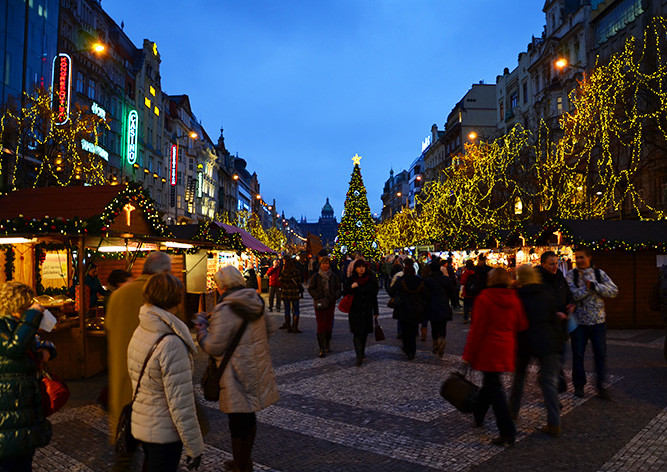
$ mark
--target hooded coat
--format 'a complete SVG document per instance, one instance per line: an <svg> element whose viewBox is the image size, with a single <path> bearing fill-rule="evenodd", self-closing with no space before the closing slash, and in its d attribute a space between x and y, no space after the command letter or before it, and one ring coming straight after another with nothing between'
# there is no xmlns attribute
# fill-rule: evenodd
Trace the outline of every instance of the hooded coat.
<svg viewBox="0 0 667 472"><path fill-rule="evenodd" d="M47 445L51 438L51 424L45 419L42 407L36 364L28 354L35 344L35 336L43 315L39 310L27 310L19 320L9 315L0 319L0 459L31 454L39 447Z"/></svg>
<svg viewBox="0 0 667 472"><path fill-rule="evenodd" d="M503 287L492 287L485 288L476 298L473 307L472 317L474 321L469 332L462 359L470 364L473 369L485 372L513 372L515 368L517 345L517 332L528 330L528 323L523 306L515 290Z"/></svg>
<svg viewBox="0 0 667 472"><path fill-rule="evenodd" d="M373 317L379 313L377 294L379 289L377 280L367 267L368 280L364 284L360 284L354 288L350 287L354 282L358 282L359 278L356 272L353 273L352 277L346 280L344 287L343 294L346 295L352 293L353 299L348 316L349 323L351 332L355 335L365 335L374 332Z"/></svg>
<svg viewBox="0 0 667 472"><path fill-rule="evenodd" d="M279 394L269 351L268 337L273 328L269 324L269 320L264 314L264 302L254 289L236 289L225 293L221 302L215 308L210 318L209 326L201 330L198 335L199 344L205 352L216 359L217 365L221 362L227 348L242 324L243 320L247 320L248 324L221 378L220 385L220 410L226 413L249 413L259 411L279 401Z"/></svg>
<svg viewBox="0 0 667 472"><path fill-rule="evenodd" d="M139 441L161 444L182 441L188 456L193 458L201 455L203 451L203 440L196 412L193 382L193 356L196 352L196 346L186 325L172 313L152 305L145 304L141 308L139 316L139 324L128 346L128 370L134 392L144 362L149 352L160 336L166 333L174 333L176 336L166 336L156 348L147 365L133 405L131 424L132 435Z"/></svg>

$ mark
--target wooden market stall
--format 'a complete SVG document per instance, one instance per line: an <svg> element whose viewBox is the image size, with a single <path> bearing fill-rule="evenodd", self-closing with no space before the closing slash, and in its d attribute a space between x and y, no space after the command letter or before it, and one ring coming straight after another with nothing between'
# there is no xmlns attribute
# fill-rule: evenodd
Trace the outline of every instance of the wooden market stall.
<svg viewBox="0 0 667 472"><path fill-rule="evenodd" d="M142 264L141 249L158 249L160 244L172 237L153 206L151 200L139 185L127 185L85 187L56 187L19 190L0 198L0 261L5 269L0 276L0 281L17 280L32 286L39 298L58 319L56 327L49 333L40 333L43 338L53 341L58 348L58 356L49 363L54 372L65 379L88 377L106 368L106 337L103 327L104 311L100 303L89 304L89 288L78 281L85 280L87 267L91 261L98 265L100 280L106 281L106 276L115 268L131 269L140 273ZM173 257L173 273L182 277L179 264L183 257ZM111 252L100 252L104 248L116 249L114 258ZM76 304L70 297L75 292Z"/></svg>
<svg viewBox="0 0 667 472"><path fill-rule="evenodd" d="M539 264L540 256L549 249L559 256L559 267L565 274L574 267L574 250L577 245L589 246L594 252L593 262L607 273L619 288L619 296L606 303L607 323L610 328L651 328L663 326L659 313L650 310L648 302L649 292L657 281L659 266L663 264L667 248L667 221L607 220L551 220L540 227L532 225L526 225L513 231L478 231L479 237L462 249L459 245L451 244L454 259L459 265L467 260L476 261L480 253L487 256L487 265L504 267L512 273L518 265L529 263L535 265ZM446 248L447 242L440 245Z"/></svg>

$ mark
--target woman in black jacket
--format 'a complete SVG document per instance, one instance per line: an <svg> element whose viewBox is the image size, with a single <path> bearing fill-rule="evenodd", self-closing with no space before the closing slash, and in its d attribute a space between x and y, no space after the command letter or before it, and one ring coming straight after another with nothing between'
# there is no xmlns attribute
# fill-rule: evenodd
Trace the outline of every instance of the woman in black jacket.
<svg viewBox="0 0 667 472"><path fill-rule="evenodd" d="M373 318L379 317L378 300L377 302L378 284L376 278L371 272L364 260L360 259L354 262L352 276L346 280L343 295L351 294L354 296L348 316L351 331L353 334L353 340L356 356L356 366L361 366L365 355L365 348L368 334L374 331L373 322Z"/></svg>
<svg viewBox="0 0 667 472"><path fill-rule="evenodd" d="M308 291L313 299L316 317L317 327L317 337L319 348L319 357L325 357L325 354L330 352L330 345L336 300L341 297L341 284L340 279L336 273L331 269L331 260L327 256L320 258L318 271L314 273L309 282Z"/></svg>
<svg viewBox="0 0 667 472"><path fill-rule="evenodd" d="M394 318L396 318L401 322L402 330L403 349L409 360L414 359L416 352L416 340L419 324L422 320L425 313L425 309L430 297L430 294L422 278L416 275L413 264L406 263L403 271L404 275L393 284L388 290L388 294L392 297L398 297L399 302L396 305L394 311Z"/></svg>
<svg viewBox="0 0 667 472"><path fill-rule="evenodd" d="M527 367L533 355L538 359L540 367L539 382L542 390L547 411L547 424L541 431L557 438L561 434L560 421L560 414L557 388L559 363L557 351L563 342L560 321L557 315L556 301L550 289L541 282L540 273L529 264L524 264L517 269L518 294L524 307L529 324L528 330L519 333L517 338L518 350L510 400L510 411L514 419L518 417Z"/></svg>
<svg viewBox="0 0 667 472"><path fill-rule="evenodd" d="M430 298L425 311L424 321L430 320L431 324L433 343L433 352L440 357L443 357L446 344L446 329L447 321L452 321L452 309L449 302L455 292L454 284L450 277L444 275L442 271L442 262L438 259L429 264L424 270L424 282L430 293Z"/></svg>

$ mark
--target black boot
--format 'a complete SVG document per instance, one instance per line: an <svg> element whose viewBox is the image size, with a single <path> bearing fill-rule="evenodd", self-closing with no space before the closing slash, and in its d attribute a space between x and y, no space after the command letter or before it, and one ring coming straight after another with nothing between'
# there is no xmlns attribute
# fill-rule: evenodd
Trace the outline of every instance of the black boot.
<svg viewBox="0 0 667 472"><path fill-rule="evenodd" d="M361 366L363 362L362 345L361 339L355 336L353 339L354 349L355 347L356 359L356 365L357 367Z"/></svg>
<svg viewBox="0 0 667 472"><path fill-rule="evenodd" d="M317 355L321 358L325 357L325 333L317 333L317 339L319 347L319 355Z"/></svg>
<svg viewBox="0 0 667 472"><path fill-rule="evenodd" d="M361 344L361 351L362 359L366 359L365 350L367 342L367 335L364 336L360 338Z"/></svg>
<svg viewBox="0 0 667 472"><path fill-rule="evenodd" d="M298 329L299 320L299 316L294 316L292 325L291 332L296 333L302 333L302 331Z"/></svg>
<svg viewBox="0 0 667 472"><path fill-rule="evenodd" d="M289 331L291 327L290 322L290 316L286 314L284 316L285 320L283 324L283 325L280 326L279 329L286 329ZM280 311L279 309L278 311Z"/></svg>
<svg viewBox="0 0 667 472"><path fill-rule="evenodd" d="M328 353L326 354L331 353L330 343L332 334L330 331L324 333L325 337L324 336L325 348L325 352Z"/></svg>

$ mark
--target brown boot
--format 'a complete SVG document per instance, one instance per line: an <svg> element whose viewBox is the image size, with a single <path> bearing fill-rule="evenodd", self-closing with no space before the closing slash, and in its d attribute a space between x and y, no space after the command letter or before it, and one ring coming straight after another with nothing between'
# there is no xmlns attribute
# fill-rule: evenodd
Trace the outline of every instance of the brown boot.
<svg viewBox="0 0 667 472"><path fill-rule="evenodd" d="M555 438L559 438L562 434L560 426L552 425L547 424L547 425L541 428L540 431L551 436Z"/></svg>
<svg viewBox="0 0 667 472"><path fill-rule="evenodd" d="M440 358L442 358L443 357L446 345L446 338L442 337L440 338L438 338L438 349L437 353Z"/></svg>
<svg viewBox="0 0 667 472"><path fill-rule="evenodd" d="M426 341L428 332L428 327L422 327L421 330L421 341L424 342Z"/></svg>
<svg viewBox="0 0 667 472"><path fill-rule="evenodd" d="M285 320L283 324L283 325L280 326L279 329L286 329L289 331L291 327L290 324L290 316L286 314L284 316Z"/></svg>
<svg viewBox="0 0 667 472"><path fill-rule="evenodd" d="M297 333L302 333L302 331L298 329L299 320L299 316L294 316L292 325L291 330L290 332Z"/></svg>

